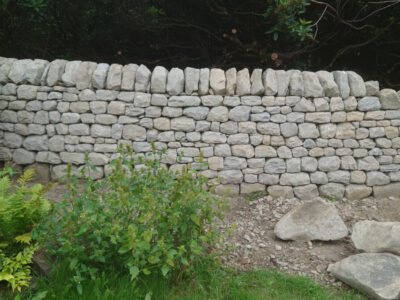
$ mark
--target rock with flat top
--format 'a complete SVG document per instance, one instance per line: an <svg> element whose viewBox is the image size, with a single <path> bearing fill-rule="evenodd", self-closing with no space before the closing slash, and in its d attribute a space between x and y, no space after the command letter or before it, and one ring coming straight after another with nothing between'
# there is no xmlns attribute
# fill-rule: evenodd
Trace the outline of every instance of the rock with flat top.
<svg viewBox="0 0 400 300"><path fill-rule="evenodd" d="M303 241L318 240L324 241L337 240L345 237L348 233L348 229L339 215L334 205L326 202L319 198L304 202L287 213L275 226L274 232L277 237L284 240L299 240Z"/></svg>
<svg viewBox="0 0 400 300"><path fill-rule="evenodd" d="M329 265L328 270L329 273L354 288L364 293L372 299L393 300L400 299L400 258L392 254L386 253L363 253L350 256L337 263Z"/></svg>
<svg viewBox="0 0 400 300"><path fill-rule="evenodd" d="M378 253L389 252L400 256L400 222L383 222L371 221L367 220L365 221L358 222L354 225L351 238L356 248L363 251L367 252Z"/></svg>

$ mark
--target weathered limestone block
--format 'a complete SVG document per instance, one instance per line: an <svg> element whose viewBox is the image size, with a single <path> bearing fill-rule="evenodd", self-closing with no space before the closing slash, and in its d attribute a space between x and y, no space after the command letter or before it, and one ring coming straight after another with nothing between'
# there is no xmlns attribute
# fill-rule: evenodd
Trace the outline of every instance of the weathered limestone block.
<svg viewBox="0 0 400 300"><path fill-rule="evenodd" d="M40 59L36 59L31 62L28 65L23 76L23 81L25 81L33 85L40 85L42 76L44 72L45 69L49 63L48 61Z"/></svg>
<svg viewBox="0 0 400 300"><path fill-rule="evenodd" d="M226 94L229 95L235 95L236 91L237 83L237 72L236 68L230 68L225 72L226 82Z"/></svg>
<svg viewBox="0 0 400 300"><path fill-rule="evenodd" d="M333 74L329 72L325 71L319 71L316 73L319 79L320 83L324 90L325 96L330 97L336 97L340 96L338 85L335 83Z"/></svg>
<svg viewBox="0 0 400 300"><path fill-rule="evenodd" d="M200 68L199 86L199 95L204 95L208 94L209 90L209 86L210 70L207 68L202 68L201 70Z"/></svg>
<svg viewBox="0 0 400 300"><path fill-rule="evenodd" d="M265 95L268 96L274 96L277 94L278 90L278 85L276 73L273 69L268 69L264 71L262 77L263 83L265 90Z"/></svg>
<svg viewBox="0 0 400 300"><path fill-rule="evenodd" d="M400 97L398 93L395 90L391 89L384 89L380 91L379 94L380 101L382 105L382 109L400 109Z"/></svg>
<svg viewBox="0 0 400 300"><path fill-rule="evenodd" d="M199 106L201 102L200 98L196 96L172 96L172 97L168 99L168 106L175 107L186 107Z"/></svg>
<svg viewBox="0 0 400 300"><path fill-rule="evenodd" d="M61 79L64 85L67 86L75 86L77 82L77 75L78 69L81 63L81 61L77 61L79 60L75 61L70 61L66 63L64 72L62 75Z"/></svg>
<svg viewBox="0 0 400 300"><path fill-rule="evenodd" d="M361 76L353 71L347 71L349 85L350 87L350 92L351 96L358 97L365 97L366 95L366 89L364 81Z"/></svg>
<svg viewBox="0 0 400 300"><path fill-rule="evenodd" d="M200 70L198 69L193 68L189 67L184 68L185 86L185 93L188 95L192 95L193 93L197 93L199 88Z"/></svg>
<svg viewBox="0 0 400 300"><path fill-rule="evenodd" d="M222 105L223 101L223 97L218 95L210 95L206 96L202 96L201 98L201 101L203 106L218 106Z"/></svg>
<svg viewBox="0 0 400 300"><path fill-rule="evenodd" d="M8 82L8 76L12 67L13 63L17 60L14 58L7 58L0 66L0 83L4 83Z"/></svg>
<svg viewBox="0 0 400 300"><path fill-rule="evenodd" d="M289 72L291 72L290 83L289 82L290 94L292 96L303 96L304 92L304 86L302 74L300 71L296 70L293 70Z"/></svg>
<svg viewBox="0 0 400 300"><path fill-rule="evenodd" d="M183 115L194 119L195 120L204 120L206 119L210 109L207 107L201 106L197 106L199 107L188 107L183 110Z"/></svg>
<svg viewBox="0 0 400 300"><path fill-rule="evenodd" d="M319 188L320 195L323 197L331 198L332 197L337 200L339 200L343 199L345 191L345 187L343 184L335 183L327 183L329 184L321 185Z"/></svg>
<svg viewBox="0 0 400 300"><path fill-rule="evenodd" d="M212 70L211 68L209 80L210 82L210 86L213 91L215 95L225 95L226 91L226 81L225 72L221 69L213 68Z"/></svg>
<svg viewBox="0 0 400 300"><path fill-rule="evenodd" d="M28 100L32 100L36 98L37 94L37 90L38 88L37 86L25 85L20 85L17 90L17 95L18 99Z"/></svg>
<svg viewBox="0 0 400 300"><path fill-rule="evenodd" d="M23 142L23 147L28 150L37 151L47 151L48 149L48 137L45 135L38 136L34 135L24 138L26 139Z"/></svg>
<svg viewBox="0 0 400 300"><path fill-rule="evenodd" d="M207 121L225 122L228 121L228 108L224 106L218 106L216 107L212 107L212 108L208 114Z"/></svg>
<svg viewBox="0 0 400 300"><path fill-rule="evenodd" d="M343 71L336 71L332 72L333 75L336 83L339 89L340 94L343 99L347 99L350 95L350 88L349 83L348 76L347 72Z"/></svg>
<svg viewBox="0 0 400 300"><path fill-rule="evenodd" d="M49 64L44 72L41 81L46 84L45 85L49 86L53 86L58 84L61 80L61 77L64 72L65 65L67 64L67 61L62 59L56 59Z"/></svg>
<svg viewBox="0 0 400 300"><path fill-rule="evenodd" d="M76 87L78 90L82 90L87 89L91 87L92 77L93 74L96 69L97 65L97 63L91 62L81 62L79 66L77 71L76 80Z"/></svg>
<svg viewBox="0 0 400 300"><path fill-rule="evenodd" d="M240 96L247 95L249 95L251 91L250 78L249 70L246 68L237 72L236 78L237 76L237 81L236 94Z"/></svg>
<svg viewBox="0 0 400 300"><path fill-rule="evenodd" d="M54 153L55 152L41 151L43 152L38 152L36 156L36 161L39 162L51 164L59 164L62 162L58 154Z"/></svg>
<svg viewBox="0 0 400 300"><path fill-rule="evenodd" d="M110 67L109 64L103 63L99 63L101 64L98 64L94 72L93 72L91 84L93 88L98 89L104 89L105 87L107 76L108 71Z"/></svg>
<svg viewBox="0 0 400 300"><path fill-rule="evenodd" d="M12 158L15 163L19 165L22 165L31 164L35 162L35 153L33 152L28 151L22 148L21 148L14 150Z"/></svg>
<svg viewBox="0 0 400 300"><path fill-rule="evenodd" d="M17 60L13 62L12 66L8 75L9 79L16 84L19 84L24 83L27 81L24 79L24 75L28 67L28 65L33 61L30 59L24 59L20 60Z"/></svg>
<svg viewBox="0 0 400 300"><path fill-rule="evenodd" d="M142 64L137 68L135 78L135 91L140 92L147 92L149 89L150 80L151 76L151 72L146 66Z"/></svg>
<svg viewBox="0 0 400 300"><path fill-rule="evenodd" d="M139 66L136 64L129 64L122 67L122 77L121 86L121 90L131 91L134 90L136 77L136 73Z"/></svg>
<svg viewBox="0 0 400 300"><path fill-rule="evenodd" d="M391 184L380 186L374 186L373 189L374 197L376 197L378 199L386 198L396 196L394 197L398 197L399 194L400 196L400 183L391 183Z"/></svg>
<svg viewBox="0 0 400 300"><path fill-rule="evenodd" d="M384 253L382 252L397 254L395 255L400 255L400 222L383 222L371 221L367 220L358 222L353 226L353 230L351 238L356 248L363 251L371 253Z"/></svg>
<svg viewBox="0 0 400 300"><path fill-rule="evenodd" d="M179 131L190 132L195 130L195 122L193 119L185 117L179 117L177 118L173 118L171 121L171 129L177 131Z"/></svg>
<svg viewBox="0 0 400 300"><path fill-rule="evenodd" d="M161 66L156 66L153 71L151 77L151 92L154 93L164 93L167 91L166 90L168 71L167 69Z"/></svg>
<svg viewBox="0 0 400 300"><path fill-rule="evenodd" d="M173 68L169 71L167 79L167 83L166 90L167 88L167 93L173 96L176 95L182 94L184 90L184 85L185 81L184 77L184 73L181 69L177 68Z"/></svg>
<svg viewBox="0 0 400 300"><path fill-rule="evenodd" d="M377 81L368 81L366 82L365 83L367 96L377 96L379 93L379 82Z"/></svg>
<svg viewBox="0 0 400 300"><path fill-rule="evenodd" d="M237 183L241 183L243 180L243 175L241 171L239 170L224 170L218 172L218 176L219 176L221 180L220 182L223 184Z"/></svg>
<svg viewBox="0 0 400 300"><path fill-rule="evenodd" d="M284 96L288 95L289 91L289 89L290 77L291 73L283 70L278 70L276 71L275 71L277 82L277 96Z"/></svg>
<svg viewBox="0 0 400 300"><path fill-rule="evenodd" d="M207 131L202 134L202 141L206 143L214 144L225 143L227 139L226 135L218 132ZM226 145L226 146L230 147L227 145Z"/></svg>
<svg viewBox="0 0 400 300"><path fill-rule="evenodd" d="M275 235L281 239L288 240L301 240L305 241L316 240L324 240L322 241L337 240L343 238L348 235L348 229L339 215L336 208L332 203L328 203L318 198L317 199L305 202L296 207L279 220L274 229Z"/></svg>
<svg viewBox="0 0 400 300"><path fill-rule="evenodd" d="M330 264L328 268L328 272L335 277L341 280L350 286L359 290L364 293L372 299L392 300L400 298L400 258L392 254L386 253L363 253L350 256L334 264Z"/></svg>
<svg viewBox="0 0 400 300"><path fill-rule="evenodd" d="M317 74L312 72L304 71L302 73L304 85L304 97L323 97L324 95L324 90L319 81L318 78Z"/></svg>
<svg viewBox="0 0 400 300"><path fill-rule="evenodd" d="M251 84L251 94L254 95L264 95L265 90L262 79L262 70L260 69L254 69L252 73L251 74L250 80Z"/></svg>
<svg viewBox="0 0 400 300"><path fill-rule="evenodd" d="M119 64L112 64L109 68L107 77L106 82L106 89L111 90L119 90L121 89L122 77L122 72L123 66Z"/></svg>

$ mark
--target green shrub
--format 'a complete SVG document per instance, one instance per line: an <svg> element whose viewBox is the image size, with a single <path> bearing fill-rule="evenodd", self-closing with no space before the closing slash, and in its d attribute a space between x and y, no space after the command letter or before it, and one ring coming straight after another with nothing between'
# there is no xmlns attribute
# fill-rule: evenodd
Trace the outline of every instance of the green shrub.
<svg viewBox="0 0 400 300"><path fill-rule="evenodd" d="M11 286L12 290L16 290L21 291L22 287L29 285L31 270L30 266L34 252L37 248L36 244L32 243L30 233L33 227L36 225L46 216L50 209L50 203L42 196L47 189L39 183L30 187L26 185L33 177L35 171L32 169L27 170L18 180L16 185L11 184L10 177L14 174L11 168L0 171L0 282L5 281Z"/></svg>
<svg viewBox="0 0 400 300"><path fill-rule="evenodd" d="M92 180L86 176L94 167L90 165L87 157L86 170L82 169L81 176L85 182L83 187L79 186L78 176L71 175L70 168L67 175L69 191L64 200L57 204L55 211L41 229L51 253L67 261L71 270L75 272L73 279L80 294L83 287L82 282L88 278L95 279L104 271L114 269L125 269L134 282L150 274L176 279L193 270L195 264L209 257L211 250L219 240L220 236L215 228L215 219L222 219L222 211L225 205L225 200L213 196L208 187L208 179L198 173L190 167L179 172L173 172L166 169L161 162L164 151L156 152L153 145L153 152L146 156L134 154L128 146L125 153L120 146L119 151L120 157L111 162L112 170L111 174L101 181Z"/></svg>

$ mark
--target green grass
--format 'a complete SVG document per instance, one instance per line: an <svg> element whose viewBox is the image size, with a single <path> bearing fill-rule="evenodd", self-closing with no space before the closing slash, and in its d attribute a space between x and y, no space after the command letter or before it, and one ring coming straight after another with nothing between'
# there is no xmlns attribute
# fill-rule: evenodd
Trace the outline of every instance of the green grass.
<svg viewBox="0 0 400 300"><path fill-rule="evenodd" d="M305 299L325 300L354 299L365 299L354 291L349 291L334 289L322 286L307 278L290 276L273 271L257 270L250 272L237 272L225 269L210 270L204 269L197 272L194 278L183 280L178 284L167 282L161 278L150 278L145 282L141 282L134 286L130 280L129 276L111 272L103 275L101 279L87 282L84 286L82 297L77 293L75 287L69 282L70 274L65 267L61 266L48 278L42 277L36 278L35 287L24 291L19 298L7 297L3 299L28 299L32 300L49 299L62 300L66 299L105 300L145 299L146 294L150 291L152 295L151 299L164 300L203 300L207 299L224 300L237 300L294 299L298 300Z"/></svg>

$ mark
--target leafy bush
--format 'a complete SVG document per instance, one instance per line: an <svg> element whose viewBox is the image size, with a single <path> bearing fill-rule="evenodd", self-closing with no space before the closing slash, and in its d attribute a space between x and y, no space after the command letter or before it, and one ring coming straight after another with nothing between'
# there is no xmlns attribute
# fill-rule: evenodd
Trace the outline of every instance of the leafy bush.
<svg viewBox="0 0 400 300"><path fill-rule="evenodd" d="M153 152L147 156L135 155L128 146L125 154L120 146L119 151L120 157L111 162L112 172L102 181L95 181L85 175L95 168L89 164L87 157L86 170L82 169L80 176L86 181L84 187L79 186L78 176L71 174L70 167L67 173L69 191L64 200L57 204L54 213L42 227L40 236L45 237L50 253L66 259L71 270L75 272L74 281L79 293L82 293L82 282L88 278L97 279L100 273L109 270L124 269L130 274L131 280L138 280L150 274L177 279L194 268L195 264L208 257L219 238L215 225L215 218L221 219L225 201L212 195L207 187L208 179L198 173L190 167L179 172L173 172L166 169L161 162L164 151L157 152L153 147Z"/></svg>
<svg viewBox="0 0 400 300"><path fill-rule="evenodd" d="M12 169L8 168L0 172L0 282L6 280L13 290L21 291L22 287L30 285L29 284L31 270L30 266L34 252L37 248L36 244L32 243L30 233L33 227L37 224L46 216L50 209L50 203L42 196L47 189L39 183L28 188L27 184L33 177L34 173L34 169L27 170L18 180L15 186L11 183L10 178L13 174Z"/></svg>

